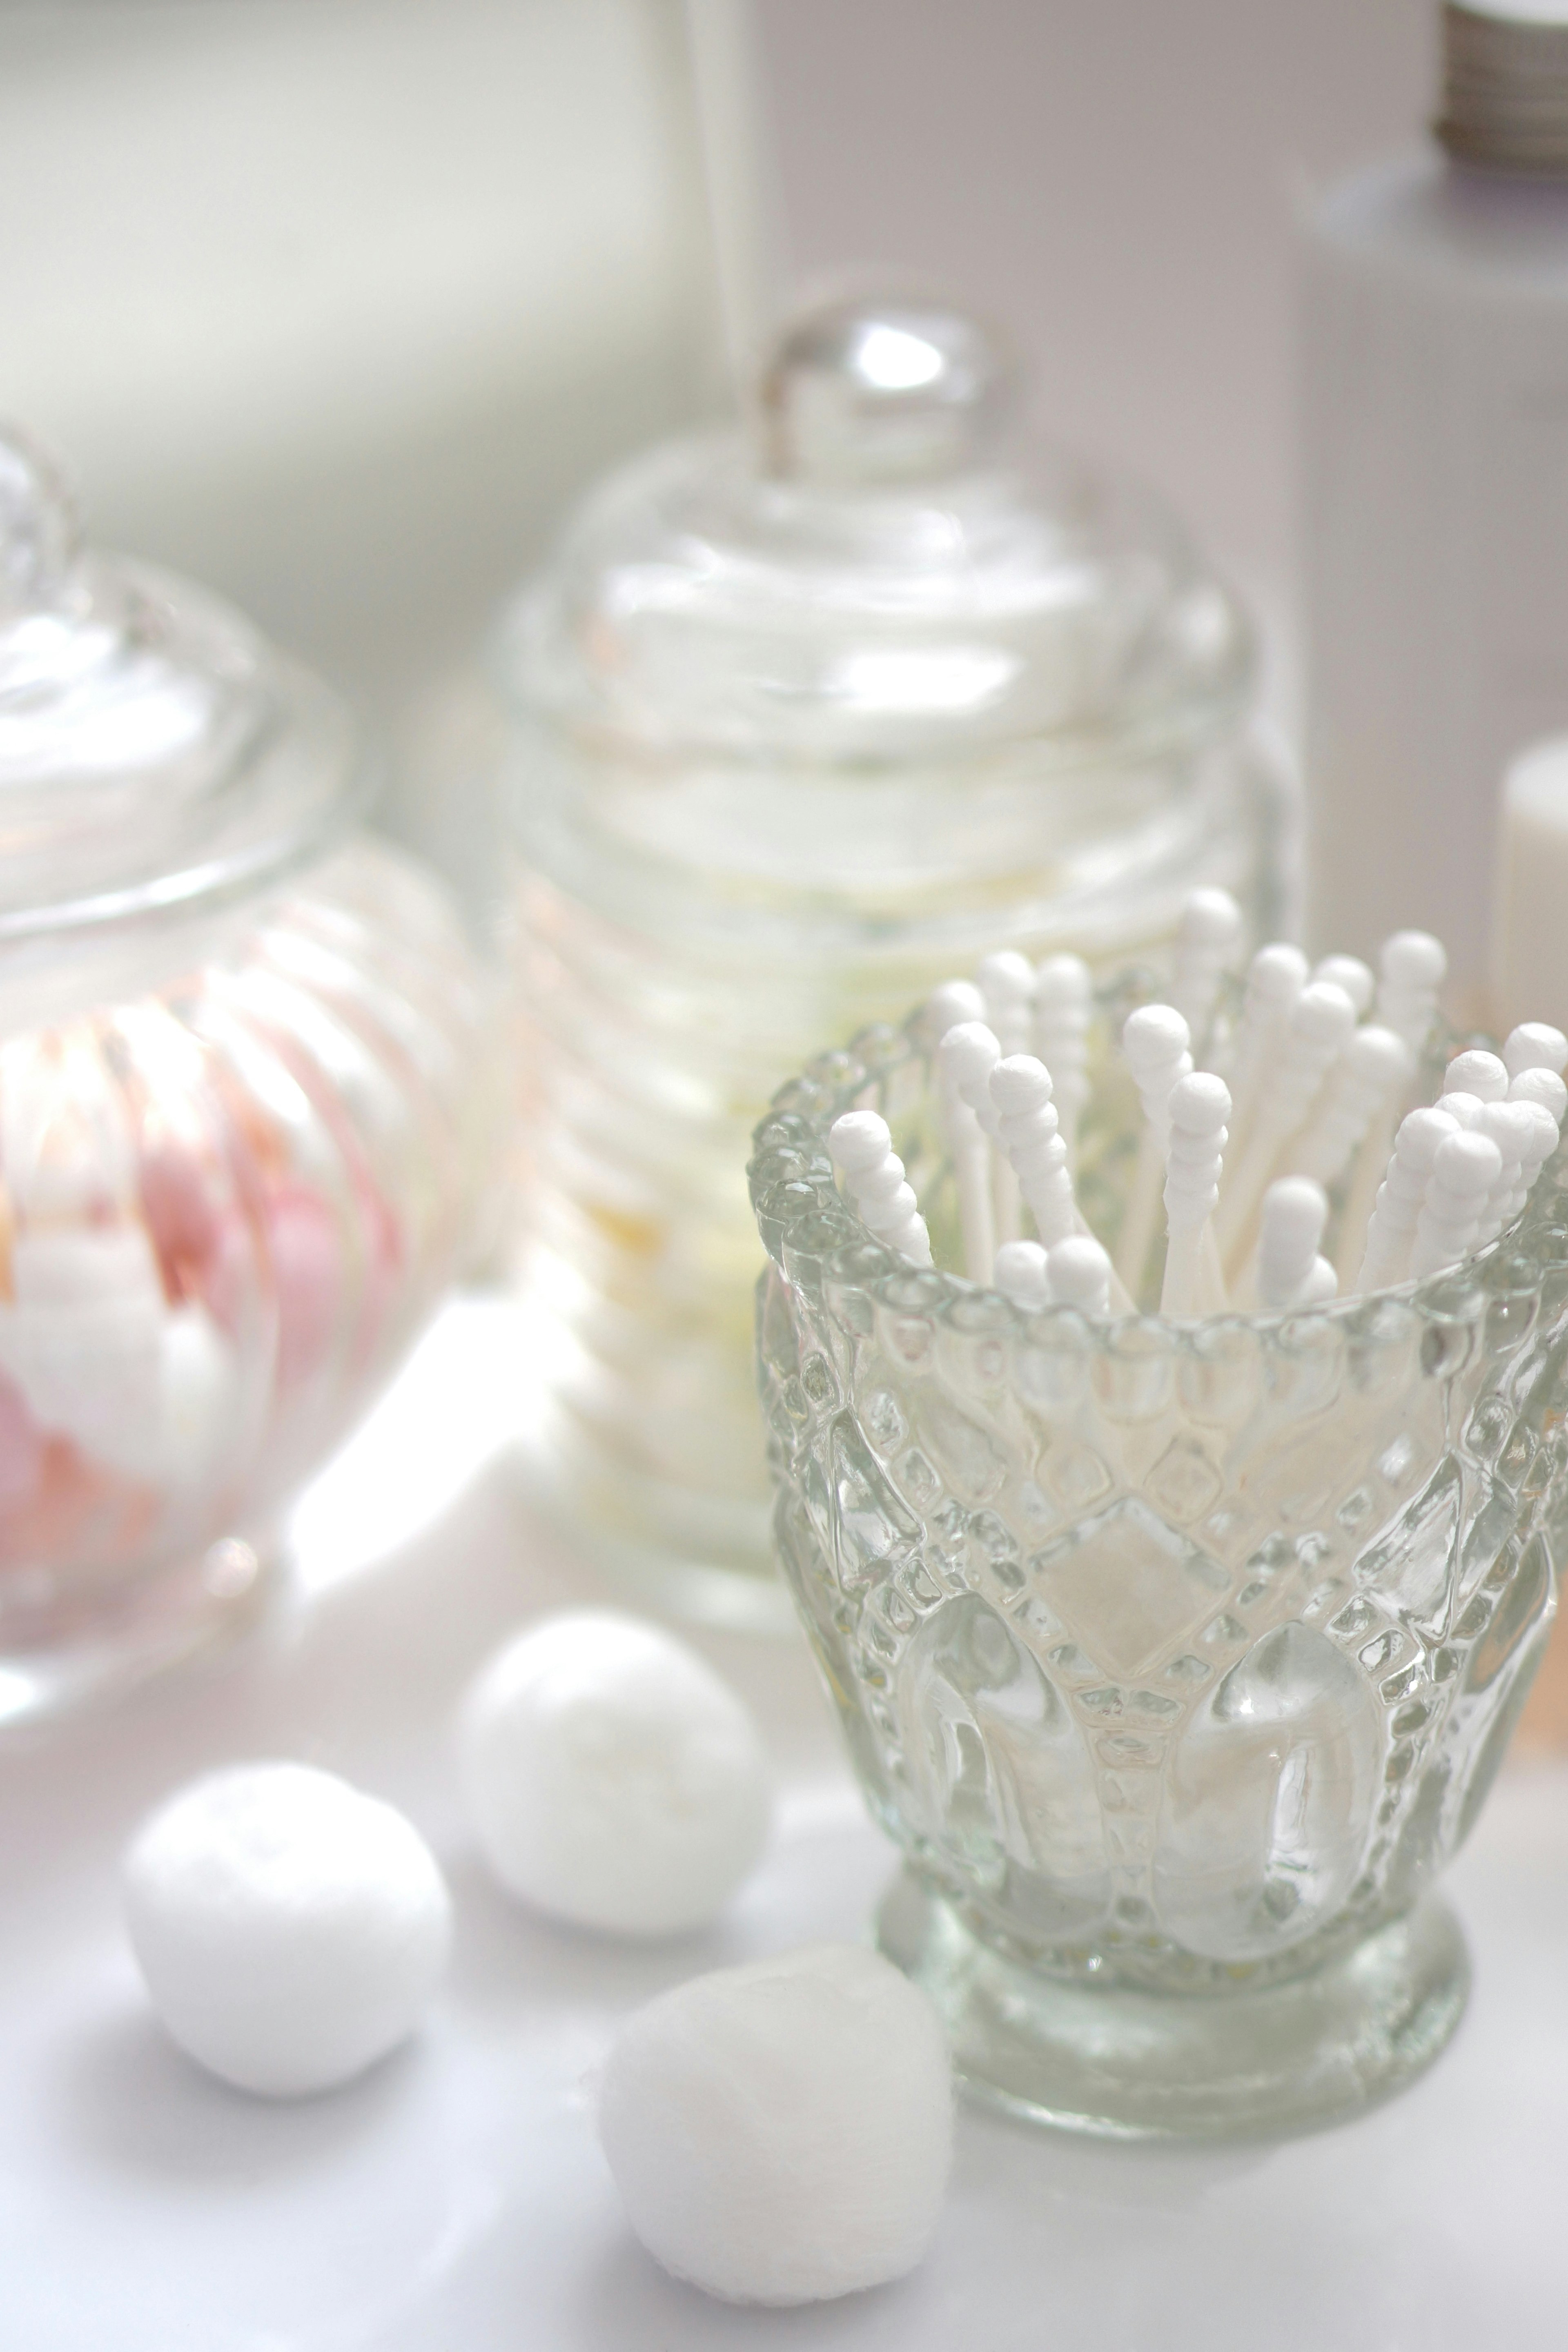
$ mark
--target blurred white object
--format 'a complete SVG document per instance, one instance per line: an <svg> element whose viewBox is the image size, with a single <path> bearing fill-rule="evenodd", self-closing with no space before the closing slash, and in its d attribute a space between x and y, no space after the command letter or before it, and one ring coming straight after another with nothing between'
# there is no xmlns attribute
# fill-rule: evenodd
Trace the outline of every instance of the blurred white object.
<svg viewBox="0 0 1568 2352"><path fill-rule="evenodd" d="M395 737L390 824L476 889L489 865L484 808L463 760L463 731L476 724L446 678L576 488L613 456L722 404L730 339L747 335L752 225L742 0L359 0L348 9L268 0L177 8L146 0L82 0L82 5L8 12L0 105L0 304L8 325L0 362L0 409L74 456L104 536L211 581L353 694L375 726Z"/></svg>
<svg viewBox="0 0 1568 2352"><path fill-rule="evenodd" d="M1492 1008L1498 1027L1535 1016L1568 1026L1568 735L1534 745L1511 763L1505 775L1500 802L1495 925L1492 940Z"/></svg>
<svg viewBox="0 0 1568 2352"><path fill-rule="evenodd" d="M1447 941L1460 1018L1482 1014L1497 774L1521 745L1568 723L1568 0L1471 3L1444 10L1447 109L1438 132L1449 152L1384 163L1330 191L1304 224L1302 287L1304 602L1308 633L1309 926L1319 943L1366 953L1381 935L1415 917ZM1537 1013L1562 1000L1533 992L1525 1009Z"/></svg>

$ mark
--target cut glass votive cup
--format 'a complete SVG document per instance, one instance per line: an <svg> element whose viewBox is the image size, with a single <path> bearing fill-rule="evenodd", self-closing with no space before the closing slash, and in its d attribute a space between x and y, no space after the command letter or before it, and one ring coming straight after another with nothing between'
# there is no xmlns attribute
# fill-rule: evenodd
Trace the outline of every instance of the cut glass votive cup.
<svg viewBox="0 0 1568 2352"><path fill-rule="evenodd" d="M1491 1246L1437 1277L1283 1316L1237 1312L1182 1325L1142 1314L1098 1322L1063 1307L1031 1313L954 1274L956 1213L940 1138L931 1045L916 1018L821 1057L781 1091L755 1135L752 1192L769 1261L758 1288L759 1370L775 1486L776 1550L872 1811L905 1858L879 1920L881 1945L936 2000L970 2090L1020 2116L1106 2136L1281 2134L1325 2124L1389 2095L1431 2062L1458 2025L1469 1981L1464 1937L1435 1883L1476 1822L1547 1641L1568 1514L1568 1149L1544 1169L1521 1218ZM939 1270L920 1270L872 1238L837 1187L826 1136L841 1111L879 1109L927 1211ZM1136 1139L1130 1096L1107 1045L1128 982L1103 1002L1098 1076L1083 1129L1079 1198L1110 1239Z"/></svg>

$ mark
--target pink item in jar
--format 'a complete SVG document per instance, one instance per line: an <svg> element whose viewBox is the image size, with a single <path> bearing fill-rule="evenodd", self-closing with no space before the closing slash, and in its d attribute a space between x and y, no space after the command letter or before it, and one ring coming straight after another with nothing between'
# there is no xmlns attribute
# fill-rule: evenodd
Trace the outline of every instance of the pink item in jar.
<svg viewBox="0 0 1568 2352"><path fill-rule="evenodd" d="M37 1490L43 1474L45 1441L15 1385L0 1378L0 1519L23 1507Z"/></svg>
<svg viewBox="0 0 1568 2352"><path fill-rule="evenodd" d="M286 1183L273 1192L266 1203L265 1226L279 1316L277 1381L282 1390L306 1380L323 1362L339 1334L344 1283L343 1259L336 1217L321 1195L299 1183Z"/></svg>

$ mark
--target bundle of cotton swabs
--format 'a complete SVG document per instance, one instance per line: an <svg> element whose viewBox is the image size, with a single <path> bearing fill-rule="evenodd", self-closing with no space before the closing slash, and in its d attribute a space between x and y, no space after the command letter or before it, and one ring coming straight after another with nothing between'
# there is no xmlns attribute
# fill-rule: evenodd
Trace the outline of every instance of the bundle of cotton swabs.
<svg viewBox="0 0 1568 2352"><path fill-rule="evenodd" d="M1029 1308L1066 1303L1096 1317L1134 1311L1163 1210L1167 1238L1160 1311L1176 1318L1251 1307L1276 1313L1437 1273L1495 1239L1517 1216L1556 1144L1568 1103L1568 1037L1545 1023L1515 1027L1500 1054L1467 1049L1449 1061L1436 1104L1406 1108L1436 1022L1447 953L1430 934L1401 931L1384 943L1376 972L1355 957L1331 956L1312 968L1297 947L1273 942L1253 955L1235 1023L1219 1017L1225 977L1244 926L1228 893L1204 888L1186 901L1176 938L1168 1002L1142 1005L1125 1021L1120 1048L1142 1103L1142 1130L1113 1254L1100 1244L1074 1192L1079 1127L1087 1098L1091 975L1080 958L1058 953L1036 965L1012 951L986 957L973 980L944 982L923 1008L924 1033L935 1041L942 1130L955 1181L965 1272ZM884 1120L860 1109L834 1123L829 1149L866 1225L917 1265L931 1265L929 1232ZM1342 1195L1336 1264L1321 1255L1331 1187ZM1022 1237L1026 1208L1038 1239Z"/></svg>

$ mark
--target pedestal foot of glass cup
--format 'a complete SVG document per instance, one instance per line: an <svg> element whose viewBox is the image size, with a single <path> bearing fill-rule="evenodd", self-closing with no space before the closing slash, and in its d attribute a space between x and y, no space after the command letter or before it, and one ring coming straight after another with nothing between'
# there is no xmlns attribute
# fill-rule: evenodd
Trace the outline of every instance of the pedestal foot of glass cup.
<svg viewBox="0 0 1568 2352"><path fill-rule="evenodd" d="M880 1948L931 1996L948 2026L956 2068L973 2095L1021 2118L1100 2137L1219 2138L1285 2135L1327 2126L1391 2095L1426 2067L1452 2037L1468 1992L1469 1967L1464 1938L1452 1911L1434 1897L1308 1975L1286 1982L1210 1996L1152 1993L1120 1986L1085 1987L1034 1973L980 1942L940 1899L905 1874L886 1899L878 1920Z"/></svg>
<svg viewBox="0 0 1568 2352"><path fill-rule="evenodd" d="M249 1630L266 1612L282 1578L281 1555L272 1543L229 1537L163 1568L88 1580L28 1567L0 1570L0 1734L37 1726L111 1697L152 1677L224 1645Z"/></svg>

